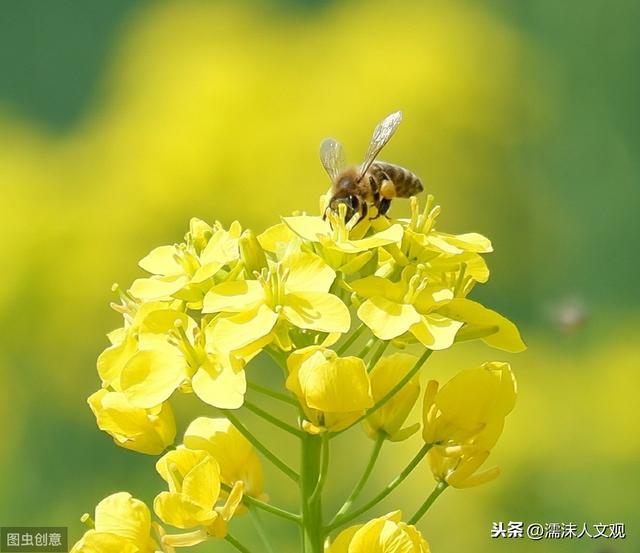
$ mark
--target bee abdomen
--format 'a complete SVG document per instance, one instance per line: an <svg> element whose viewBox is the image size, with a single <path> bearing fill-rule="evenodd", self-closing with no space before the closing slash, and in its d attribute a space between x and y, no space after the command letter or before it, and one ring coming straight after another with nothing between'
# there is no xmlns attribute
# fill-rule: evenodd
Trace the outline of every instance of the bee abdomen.
<svg viewBox="0 0 640 553"><path fill-rule="evenodd" d="M396 197L407 198L419 193L423 190L423 186L419 177L409 170L397 165L389 163L376 161L371 166L370 171L374 173L379 183L385 180L390 180L393 184Z"/></svg>

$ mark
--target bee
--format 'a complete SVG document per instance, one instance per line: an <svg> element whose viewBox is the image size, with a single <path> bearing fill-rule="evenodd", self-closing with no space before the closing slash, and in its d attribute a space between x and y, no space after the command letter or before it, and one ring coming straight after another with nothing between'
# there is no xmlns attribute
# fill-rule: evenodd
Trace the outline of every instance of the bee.
<svg viewBox="0 0 640 553"><path fill-rule="evenodd" d="M320 148L320 160L332 182L331 196L326 208L338 213L340 204L346 205L346 220L350 220L356 213L360 221L366 217L371 207L376 207L376 213L373 218L386 214L390 207L392 199L396 197L408 198L422 191L423 187L421 180L412 172L398 165L376 160L378 154L394 134L402 119L402 115L400 111L389 115L376 126L364 160L359 166L345 166L343 146L336 140L330 137L322 141Z"/></svg>

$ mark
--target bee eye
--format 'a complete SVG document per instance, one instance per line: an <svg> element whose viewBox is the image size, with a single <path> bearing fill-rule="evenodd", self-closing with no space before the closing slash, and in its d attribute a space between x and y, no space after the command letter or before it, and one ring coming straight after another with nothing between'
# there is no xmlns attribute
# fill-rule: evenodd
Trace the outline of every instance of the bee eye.
<svg viewBox="0 0 640 553"><path fill-rule="evenodd" d="M357 209L359 204L359 200L357 196L353 195L350 195L347 200L348 200L348 203L352 210L353 209Z"/></svg>

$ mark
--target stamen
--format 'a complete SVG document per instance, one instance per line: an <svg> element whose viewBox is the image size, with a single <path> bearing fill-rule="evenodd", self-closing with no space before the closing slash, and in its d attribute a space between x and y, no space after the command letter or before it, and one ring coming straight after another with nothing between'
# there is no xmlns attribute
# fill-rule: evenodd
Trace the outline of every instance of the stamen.
<svg viewBox="0 0 640 553"><path fill-rule="evenodd" d="M89 513L84 513L80 518L81 523L83 524L90 529L94 529L95 527L95 522L94 520Z"/></svg>

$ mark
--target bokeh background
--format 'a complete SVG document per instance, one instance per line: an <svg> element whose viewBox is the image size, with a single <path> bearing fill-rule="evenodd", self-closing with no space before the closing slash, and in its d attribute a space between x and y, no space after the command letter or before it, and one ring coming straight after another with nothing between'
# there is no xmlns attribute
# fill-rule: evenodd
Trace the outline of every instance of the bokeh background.
<svg viewBox="0 0 640 553"><path fill-rule="evenodd" d="M435 552L492 551L607 552L640 551L638 508L640 481L638 290L640 98L638 3L624 0L569 2L552 0L411 2L286 0L252 1L4 0L0 3L0 416L0 525L69 525L72 542L83 530L77 518L105 495L123 489L149 501L162 486L152 458L119 449L97 429L84 399L99 386L94 361L119 317L108 308L114 280L125 285L141 273L135 263L153 246L181 240L191 216L228 223L237 218L258 231L296 209L314 210L327 183L317 158L318 141L329 134L341 138L352 161L360 161L374 124L390 111L402 109L406 118L384 157L414 169L444 208L439 227L454 232L477 231L492 237L496 252L489 257L493 277L475 296L518 321L530 349L514 357L472 343L433 357L427 374L438 378L489 359L512 360L519 379L520 400L492 457L504 470L499 480L478 489L447 491L420 525ZM496 541L489 538L492 521L625 523L626 541ZM384 505L411 513L434 484L425 465ZM328 506L336 505L362 468L352 455L337 454L333 461ZM412 442L388 447L373 482L383 485L418 447ZM266 464L268 493L282 504L295 499L288 483ZM285 523L265 517L282 551L296 551L296 537ZM181 430L193 414L207 411L193 401L180 401ZM259 361L253 373L265 382L277 376L267 361ZM356 431L347 444L367 454L369 442ZM249 544L258 544L247 521L239 521L237 533L247 532ZM276 449L287 449L287 442L264 429ZM208 550L232 551L224 542Z"/></svg>

